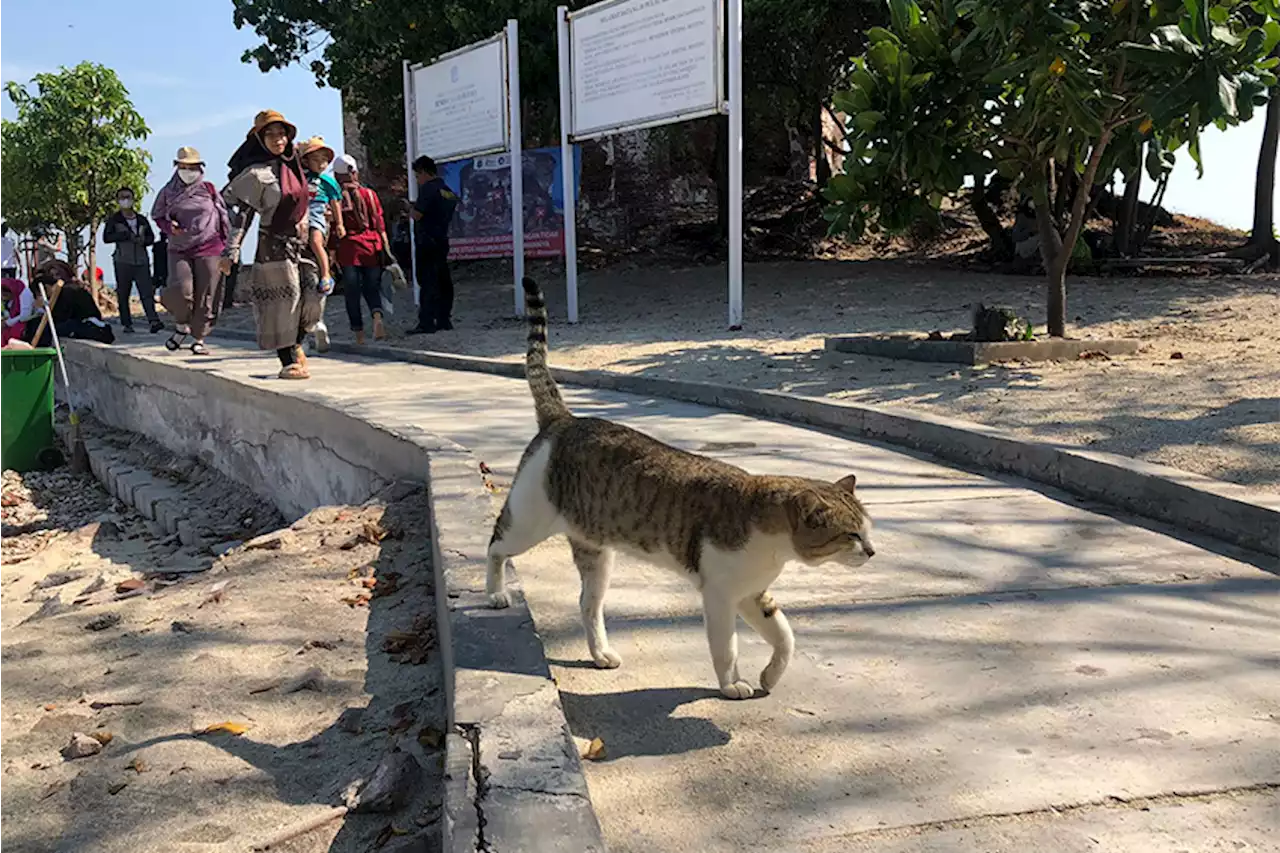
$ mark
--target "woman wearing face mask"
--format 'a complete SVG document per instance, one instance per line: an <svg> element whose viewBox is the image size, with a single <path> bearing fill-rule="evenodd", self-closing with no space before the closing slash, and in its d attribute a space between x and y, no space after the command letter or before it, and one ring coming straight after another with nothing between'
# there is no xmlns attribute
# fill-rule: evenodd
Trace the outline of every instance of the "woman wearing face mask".
<svg viewBox="0 0 1280 853"><path fill-rule="evenodd" d="M298 130L276 110L259 111L243 143L228 161L230 182L222 193L231 214L232 232L219 267L225 275L238 260L241 243L256 214L259 218L258 239L250 286L259 348L276 351L281 363L280 379L300 380L309 378L301 343L320 318L319 280L314 263L303 259L307 229L309 198L306 176L293 143Z"/></svg>
<svg viewBox="0 0 1280 853"><path fill-rule="evenodd" d="M176 331L164 344L169 351L177 351L188 337L192 338L191 352L199 356L207 353L204 340L214 324L221 298L219 262L230 234L230 223L224 200L212 183L204 180L204 164L196 148L185 146L178 149L173 178L160 190L151 214L168 238L168 272L166 285L161 295L161 302L176 319Z"/></svg>

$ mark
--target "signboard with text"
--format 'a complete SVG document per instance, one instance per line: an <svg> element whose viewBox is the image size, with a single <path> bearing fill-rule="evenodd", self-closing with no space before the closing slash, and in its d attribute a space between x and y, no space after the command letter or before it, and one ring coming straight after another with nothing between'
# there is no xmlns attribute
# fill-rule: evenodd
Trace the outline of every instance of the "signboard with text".
<svg viewBox="0 0 1280 853"><path fill-rule="evenodd" d="M411 71L414 108L414 125L417 153L428 155L439 162L508 149L507 63L504 37L497 37Z"/></svg>
<svg viewBox="0 0 1280 853"><path fill-rule="evenodd" d="M512 257L511 155L504 153L459 160L440 166L440 176L459 198L449 236L451 260ZM530 257L560 257L564 250L564 201L561 148L551 147L523 151L522 161L525 256ZM580 156L574 146L574 187L580 168Z"/></svg>
<svg viewBox="0 0 1280 853"><path fill-rule="evenodd" d="M718 112L723 101L721 50L722 0L608 0L570 14L571 88L572 136L579 140L642 125L651 126Z"/></svg>

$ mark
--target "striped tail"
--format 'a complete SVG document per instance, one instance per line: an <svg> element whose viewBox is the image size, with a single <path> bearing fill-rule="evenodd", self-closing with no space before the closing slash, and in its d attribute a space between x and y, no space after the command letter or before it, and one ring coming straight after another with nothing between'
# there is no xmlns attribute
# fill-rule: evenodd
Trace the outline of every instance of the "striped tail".
<svg viewBox="0 0 1280 853"><path fill-rule="evenodd" d="M526 365L526 377L534 400L538 428L543 429L556 420L572 417L549 370L547 359L547 335L548 315L543 295L537 283L531 277L525 277L522 282L525 293L528 327Z"/></svg>

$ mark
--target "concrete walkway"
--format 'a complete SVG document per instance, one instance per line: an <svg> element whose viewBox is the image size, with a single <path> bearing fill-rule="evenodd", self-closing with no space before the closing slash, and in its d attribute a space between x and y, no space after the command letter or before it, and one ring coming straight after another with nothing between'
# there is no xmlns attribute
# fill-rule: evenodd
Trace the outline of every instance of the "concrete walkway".
<svg viewBox="0 0 1280 853"><path fill-rule="evenodd" d="M549 541L515 563L537 621L574 735L605 741L606 759L587 763L588 783L611 850L622 851L1063 851L1280 850L1280 578L1224 548L1214 549L1012 482L962 472L882 447L679 403L567 389L574 411L616 419L686 449L710 453L758 472L786 472L833 479L852 471L877 526L877 556L863 570L789 568L772 591L797 631L797 658L773 696L744 702L723 701L716 690L695 596L684 579L620 558L607 610L612 642L625 659L618 671L591 668L577 615L577 577L563 540ZM506 482L535 426L524 382L397 363L314 358L311 383L277 382L275 359L219 342L215 356L198 361L147 348L144 355L312 397L374 420L406 420L470 447ZM768 656L765 645L740 624L743 670L753 682Z"/></svg>

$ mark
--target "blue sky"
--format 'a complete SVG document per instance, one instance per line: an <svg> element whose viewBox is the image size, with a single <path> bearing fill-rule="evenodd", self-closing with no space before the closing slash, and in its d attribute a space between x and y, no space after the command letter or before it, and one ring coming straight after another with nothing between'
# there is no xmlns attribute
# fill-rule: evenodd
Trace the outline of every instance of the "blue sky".
<svg viewBox="0 0 1280 853"><path fill-rule="evenodd" d="M153 133L146 144L153 156L152 188L160 187L168 178L174 153L179 145L194 145L203 153L215 183L225 179L225 161L242 139L256 111L269 107L282 111L305 136L322 134L335 150L341 151L340 98L335 90L317 88L310 72L298 66L265 74L239 60L242 51L257 44L254 34L233 28L231 0L201 0L184 4L151 0L5 0L0 25L0 79L27 82L33 74L89 59L116 69ZM1251 123L1222 133L1210 128L1202 144L1206 173L1201 181L1184 150L1165 198L1165 205L1178 212L1205 217L1237 228L1248 228L1251 220L1252 191L1263 122L1260 112ZM7 98L0 98L3 116L13 117L13 109ZM112 279L111 264L102 262L108 281ZM149 212L152 195L147 195L141 209Z"/></svg>
<svg viewBox="0 0 1280 853"><path fill-rule="evenodd" d="M139 208L148 215L155 190L168 181L177 147L192 144L203 154L211 180L220 187L226 180L226 160L245 136L255 114L264 107L279 110L298 126L301 136L322 135L337 152L342 150L340 99L336 90L317 88L311 71L297 66L263 75L256 66L240 63L241 52L258 44L252 31L234 29L231 0L201 0L180 4L150 0L4 0L0 17L0 78L27 83L34 74L89 60L115 69L153 133L144 145L152 154L151 192ZM3 96L0 111L6 119L15 117L11 102ZM114 280L110 262L99 261L108 282ZM99 258L110 259L99 243Z"/></svg>

